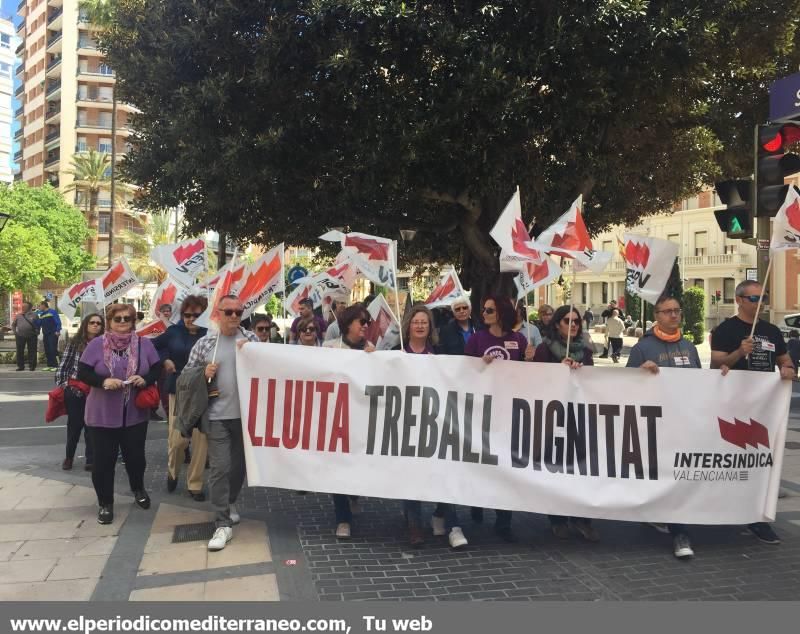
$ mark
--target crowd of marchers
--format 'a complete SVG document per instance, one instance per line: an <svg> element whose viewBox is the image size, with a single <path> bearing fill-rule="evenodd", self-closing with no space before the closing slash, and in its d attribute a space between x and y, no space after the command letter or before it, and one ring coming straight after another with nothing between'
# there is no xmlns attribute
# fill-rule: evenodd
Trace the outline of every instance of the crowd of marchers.
<svg viewBox="0 0 800 634"><path fill-rule="evenodd" d="M256 315L242 323L243 307L236 295L223 296L214 307L219 328L209 332L195 324L208 305L205 296L186 296L177 323L171 324L171 305L159 309L168 327L162 335L151 340L135 335L136 311L128 304L111 304L103 314L84 315L78 333L66 348L55 379L64 389L68 418L65 469L71 467L83 431L86 461L98 499L98 523L109 524L114 520L114 475L119 459L123 462L136 505L147 510L152 502L144 486L146 437L153 408L152 393L158 385L169 424L167 492L178 489L181 466L186 462L185 489L199 503L208 498L215 514L216 531L207 546L210 551L221 551L229 542L240 519L236 504L246 476L235 358L238 349L247 342L278 343L285 339L270 315ZM563 363L576 372L593 363L595 347L587 331L596 318L590 311L582 315L571 306L539 307L537 321L529 322L523 306L504 296L483 296L475 317L469 298L456 299L444 319L419 303L404 311L402 327L404 353L478 356L487 363L508 362ZM761 285L747 280L736 287L737 314L721 323L711 334L711 368L726 374L730 371L780 372L782 380L795 378L798 356L796 337L788 348L779 328L757 317ZM682 309L679 299L664 296L654 306L655 322L630 349L626 366L657 374L662 367L690 369L702 368L696 346L681 335ZM375 348L366 338L371 318L364 303L334 305L328 321L315 311L312 302L304 301L287 334L290 345L345 348L370 353ZM438 503L428 523L422 515L422 503L416 500L402 500L409 541L417 548L424 543L428 530L457 549L468 545L464 520L455 504ZM337 539L350 539L360 502L355 496L332 494L332 528ZM559 539L581 538L594 543L602 538L590 518L549 516L552 533ZM613 302L597 319L606 325L606 346L601 355L620 361L625 323ZM673 524L652 526L671 535L674 555L679 558L693 557L689 526ZM516 542L511 510L495 509L495 533L505 541ZM768 523L758 522L747 528L766 544L780 544L780 538ZM471 508L468 513L472 523L483 522L483 508Z"/></svg>

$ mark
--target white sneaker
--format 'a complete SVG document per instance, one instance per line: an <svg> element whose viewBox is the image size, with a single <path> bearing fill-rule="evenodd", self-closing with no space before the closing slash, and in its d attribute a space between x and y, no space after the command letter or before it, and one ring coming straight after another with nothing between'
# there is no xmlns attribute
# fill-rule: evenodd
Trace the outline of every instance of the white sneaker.
<svg viewBox="0 0 800 634"><path fill-rule="evenodd" d="M349 539L351 536L351 528L349 523L344 522L338 524L335 532L335 536L339 539Z"/></svg>
<svg viewBox="0 0 800 634"><path fill-rule="evenodd" d="M675 558L684 559L693 558L694 554L688 535L684 534L677 534L673 540L673 550Z"/></svg>
<svg viewBox="0 0 800 634"><path fill-rule="evenodd" d="M439 517L433 514L431 522L433 534L435 536L442 536L446 534L446 525L444 517Z"/></svg>
<svg viewBox="0 0 800 634"><path fill-rule="evenodd" d="M219 551L225 548L226 544L232 539L233 535L232 527L218 527L208 544L208 551Z"/></svg>
<svg viewBox="0 0 800 634"><path fill-rule="evenodd" d="M449 534L449 543L451 548L456 549L461 548L468 545L468 541L464 535L460 527L453 527Z"/></svg>
<svg viewBox="0 0 800 634"><path fill-rule="evenodd" d="M234 525L239 525L241 518L234 504L230 504L229 509L229 513L231 520Z"/></svg>

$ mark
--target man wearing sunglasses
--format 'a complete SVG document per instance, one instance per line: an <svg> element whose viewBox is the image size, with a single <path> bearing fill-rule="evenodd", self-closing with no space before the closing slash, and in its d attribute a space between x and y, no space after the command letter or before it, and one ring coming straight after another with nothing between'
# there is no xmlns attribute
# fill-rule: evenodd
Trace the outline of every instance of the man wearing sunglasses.
<svg viewBox="0 0 800 634"><path fill-rule="evenodd" d="M207 546L210 551L221 551L233 537L233 525L239 523L239 516L234 505L243 484L245 476L244 450L236 370L236 352L240 342L259 342L257 336L252 332L244 330L240 324L243 313L243 305L237 296L225 295L217 304L215 317L219 330L211 332L196 342L192 350L185 368L200 366L205 367L205 376L210 382L208 414L209 421L207 435L210 466L209 485L210 502L215 512L216 531Z"/></svg>
<svg viewBox="0 0 800 634"><path fill-rule="evenodd" d="M711 368L721 368L724 375L729 370L743 370L773 372L778 366L782 380L792 380L795 374L795 369L787 352L787 348L781 332L777 326L758 318L758 305L763 286L755 281L746 280L737 285L735 290L737 310L737 314L721 323L712 333L711 342ZM767 523L757 522L748 527L763 543L778 544L782 541ZM769 297L764 293L762 305L768 303ZM754 321L756 325L752 338L750 334Z"/></svg>

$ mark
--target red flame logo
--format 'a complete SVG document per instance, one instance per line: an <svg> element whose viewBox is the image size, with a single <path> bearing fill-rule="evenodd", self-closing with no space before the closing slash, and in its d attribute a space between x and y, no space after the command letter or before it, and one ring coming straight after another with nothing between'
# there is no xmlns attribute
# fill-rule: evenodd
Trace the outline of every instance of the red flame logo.
<svg viewBox="0 0 800 634"><path fill-rule="evenodd" d="M786 216L788 224L792 227L798 232L800 232L800 201L796 199L786 210Z"/></svg>
<svg viewBox="0 0 800 634"><path fill-rule="evenodd" d="M125 268L122 262L118 262L113 268L108 271L102 279L102 283L104 288L108 287L115 283L124 274Z"/></svg>
<svg viewBox="0 0 800 634"><path fill-rule="evenodd" d="M249 274L240 291L239 295L244 301L261 293L268 285L281 271L281 264L279 256L275 256L268 263L263 261L256 271Z"/></svg>
<svg viewBox="0 0 800 634"><path fill-rule="evenodd" d="M199 239L193 243L183 244L177 247L173 252L173 257L178 264L181 264L186 261L199 252L203 250L204 246L203 240Z"/></svg>
<svg viewBox="0 0 800 634"><path fill-rule="evenodd" d="M426 305L443 299L447 297L455 291L455 281L451 275L448 276L444 283L435 288L428 298L424 302Z"/></svg>
<svg viewBox="0 0 800 634"><path fill-rule="evenodd" d="M759 444L769 449L769 439L767 427L755 421L751 417L750 424L748 424L735 418L733 423L728 422L718 417L719 426L721 437L726 441L746 450L747 444L757 449Z"/></svg>
<svg viewBox="0 0 800 634"><path fill-rule="evenodd" d="M70 300L79 295L83 294L85 291L95 283L94 280L90 280L77 284L70 288L69 293Z"/></svg>
<svg viewBox="0 0 800 634"><path fill-rule="evenodd" d="M648 245L645 243L640 244L631 240L626 243L625 250L625 259L629 266L643 269L646 268L649 260L650 251Z"/></svg>
<svg viewBox="0 0 800 634"><path fill-rule="evenodd" d="M581 210L576 207L575 217L575 221L569 221L565 230L561 235L557 234L553 237L552 244L553 247L571 251L577 251L582 252L587 250L592 251L592 246L591 239L582 217Z"/></svg>
<svg viewBox="0 0 800 634"><path fill-rule="evenodd" d="M368 260L385 261L389 260L389 243L372 238L367 238L360 236L345 235L344 247L355 247L360 254L366 255Z"/></svg>

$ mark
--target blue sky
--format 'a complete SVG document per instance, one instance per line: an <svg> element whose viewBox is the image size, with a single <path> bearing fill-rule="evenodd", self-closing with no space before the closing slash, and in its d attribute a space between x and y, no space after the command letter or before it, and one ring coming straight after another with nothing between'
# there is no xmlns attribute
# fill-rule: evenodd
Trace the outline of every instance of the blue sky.
<svg viewBox="0 0 800 634"><path fill-rule="evenodd" d="M0 10L0 15L4 18L8 19L9 18L16 24L18 24L21 18L16 14L17 7L19 3L19 0L2 0L2 6ZM12 167L14 166L13 158L13 154L18 148L18 144L14 143L13 145L11 161ZM18 128L18 124L15 120L12 124L12 136ZM13 99L12 111L17 108L19 104L16 99ZM14 83L16 88L17 84L16 75Z"/></svg>

